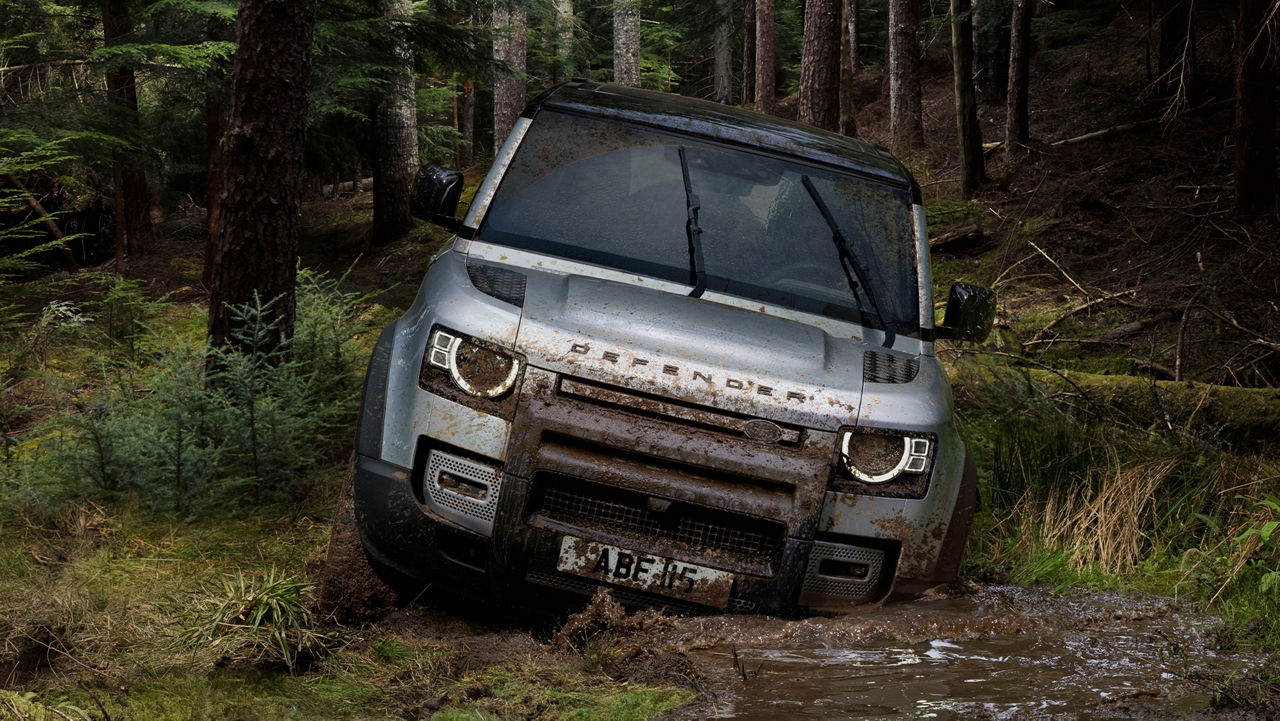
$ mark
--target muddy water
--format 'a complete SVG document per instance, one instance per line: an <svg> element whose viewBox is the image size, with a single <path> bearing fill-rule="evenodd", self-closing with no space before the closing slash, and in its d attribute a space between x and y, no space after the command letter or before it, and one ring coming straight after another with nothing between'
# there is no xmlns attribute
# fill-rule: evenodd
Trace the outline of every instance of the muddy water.
<svg viewBox="0 0 1280 721"><path fill-rule="evenodd" d="M1066 597L1019 587L975 587L969 595L868 608L841 618L794 620L734 616L682 619L670 640L672 647L683 649L706 675L708 692L695 715L738 719L841 718L1165 718L1192 715L1208 706L1209 692L1186 679L1191 668L1229 667L1240 660L1218 656L1205 648L1203 637L1208 621L1183 611L1172 600L1107 594Z"/></svg>

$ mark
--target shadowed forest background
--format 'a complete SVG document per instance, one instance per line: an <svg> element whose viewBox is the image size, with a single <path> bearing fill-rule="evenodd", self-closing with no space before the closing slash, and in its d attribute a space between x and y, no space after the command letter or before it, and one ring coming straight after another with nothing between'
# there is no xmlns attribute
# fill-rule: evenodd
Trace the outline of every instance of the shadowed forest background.
<svg viewBox="0 0 1280 721"><path fill-rule="evenodd" d="M1203 645L1253 654L1245 667L1184 670L1219 709L1280 714L1280 267L1275 156L1279 5L1273 2L954 0L735 0L658 2L325 0L0 0L0 718L82 718L490 717L647 718L707 697L688 661L652 658L638 641L648 623L597 605L555 634L522 628L494 634L436 608L361 625L336 625L314 601L368 357L378 330L402 312L448 232L409 217L411 179L421 163L463 169L470 196L526 100L569 78L628 84L749 107L892 147L924 188L937 290L963 279L997 290L997 329L985 345L944 347L962 430L979 463L981 501L959 595L985 584L1046 584L1061 594L1111 590L1161 593L1217 619Z"/></svg>

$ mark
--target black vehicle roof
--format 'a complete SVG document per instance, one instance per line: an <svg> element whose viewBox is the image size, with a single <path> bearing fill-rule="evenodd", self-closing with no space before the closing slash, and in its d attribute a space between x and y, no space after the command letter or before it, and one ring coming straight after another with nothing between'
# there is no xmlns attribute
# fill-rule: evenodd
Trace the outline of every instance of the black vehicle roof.
<svg viewBox="0 0 1280 721"><path fill-rule="evenodd" d="M544 108L604 116L740 144L841 167L880 178L895 184L909 187L918 201L919 190L908 170L883 146L858 140L807 125L732 106L680 95L583 80L574 80L552 88L535 98L526 106L523 115L530 118Z"/></svg>

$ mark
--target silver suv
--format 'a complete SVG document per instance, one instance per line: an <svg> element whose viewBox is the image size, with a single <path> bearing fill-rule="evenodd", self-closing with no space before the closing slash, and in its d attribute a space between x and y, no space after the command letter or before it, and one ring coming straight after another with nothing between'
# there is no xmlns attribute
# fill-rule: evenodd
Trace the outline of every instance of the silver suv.
<svg viewBox="0 0 1280 721"><path fill-rule="evenodd" d="M960 563L976 495L975 469L954 427L949 383L934 353L935 338L982 340L990 328L995 299L985 288L955 284L942 326L936 327L920 189L902 164L880 147L753 112L661 93L573 80L529 103L462 219L456 219L461 175L431 167L419 175L415 213L455 229L457 238L432 262L412 308L382 333L369 366L355 454L355 521L369 559L388 576L501 603L587 594L604 585L625 603L689 612L830 612L952 581Z"/></svg>

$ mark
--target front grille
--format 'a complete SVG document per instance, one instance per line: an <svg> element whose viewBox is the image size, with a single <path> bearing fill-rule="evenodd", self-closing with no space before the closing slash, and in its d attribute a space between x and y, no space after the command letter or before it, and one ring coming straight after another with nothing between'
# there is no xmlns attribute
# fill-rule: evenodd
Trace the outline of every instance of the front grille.
<svg viewBox="0 0 1280 721"><path fill-rule="evenodd" d="M763 575L771 575L780 557L785 531L782 524L754 517L724 511L553 474L542 473L535 477L534 513L556 522L613 536L623 545L630 539L652 546L674 548L694 552L693 562L714 567L721 558L766 568Z"/></svg>
<svg viewBox="0 0 1280 721"><path fill-rule="evenodd" d="M499 470L437 449L429 449L422 480L423 501L438 514L461 526L486 536L490 535L502 486L502 476Z"/></svg>

